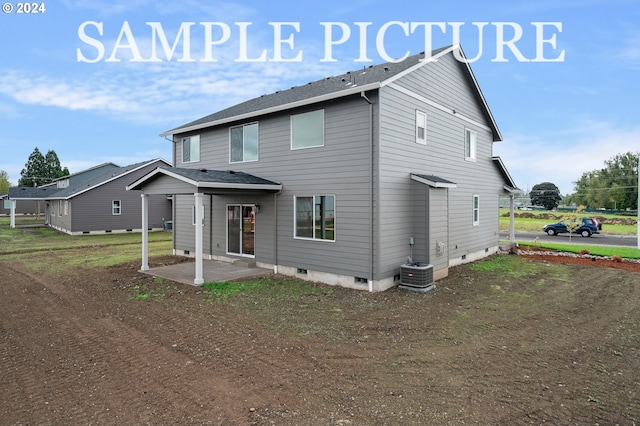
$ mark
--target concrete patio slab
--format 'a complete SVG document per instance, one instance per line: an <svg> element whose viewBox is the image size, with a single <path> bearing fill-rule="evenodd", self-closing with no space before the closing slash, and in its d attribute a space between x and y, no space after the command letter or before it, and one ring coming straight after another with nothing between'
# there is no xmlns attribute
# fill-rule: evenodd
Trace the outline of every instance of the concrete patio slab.
<svg viewBox="0 0 640 426"><path fill-rule="evenodd" d="M273 273L268 269L260 268L256 267L252 264L244 262L238 262L232 263L213 260L203 260L203 274L204 282L221 282L267 275ZM190 285L194 285L195 271L195 262L186 262L173 265L151 268L147 271L140 271L147 274Z"/></svg>

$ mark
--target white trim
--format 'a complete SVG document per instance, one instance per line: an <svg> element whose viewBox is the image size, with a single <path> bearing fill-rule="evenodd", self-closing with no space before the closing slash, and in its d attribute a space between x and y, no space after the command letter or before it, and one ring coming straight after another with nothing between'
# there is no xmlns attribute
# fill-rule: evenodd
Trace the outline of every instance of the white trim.
<svg viewBox="0 0 640 426"><path fill-rule="evenodd" d="M490 127L483 124L461 114L457 111L453 109L444 106L410 90L402 86L393 83L388 85L389 87L394 89L413 98L429 105L435 108L446 113L454 116L464 121L474 125L488 131L493 131Z"/></svg>
<svg viewBox="0 0 640 426"><path fill-rule="evenodd" d="M287 110L303 106L309 105L339 98L366 91L377 89L381 87L381 82L375 82L361 86L352 86L348 89L319 96L276 106L221 119L182 128L176 128L162 133L158 136L163 137L170 135L175 135L228 123L253 118L259 115L263 115Z"/></svg>
<svg viewBox="0 0 640 426"><path fill-rule="evenodd" d="M315 148L325 147L325 111L324 107L319 109L313 110L300 113L290 114L290 151ZM306 146L298 147L294 147L294 127L293 125L294 117L299 117L305 115L307 115L318 112L322 112L322 143L319 145Z"/></svg>
<svg viewBox="0 0 640 426"><path fill-rule="evenodd" d="M473 226L478 226L480 223L480 200L479 202L480 197L478 194L474 194L472 198L472 218ZM476 198L477 200L477 208L476 205ZM477 219L476 216L476 210L477 212Z"/></svg>
<svg viewBox="0 0 640 426"><path fill-rule="evenodd" d="M187 127L176 128L163 132L158 136L162 137L179 134L211 127L230 122L243 120L266 114L277 112L343 97L358 93L381 88L387 86L398 87L394 82L419 68L437 60L445 55L459 49L460 55L464 60L465 56L460 44L456 44L428 58L423 59L415 65L385 80L368 84L361 86L356 85L344 90L271 107L221 119L197 124ZM487 127L479 123L472 121L468 121L475 125L482 126L488 130L493 132L495 129L494 141L502 141L502 137L492 114L482 93L468 61L462 61L465 65L491 123L493 128ZM436 107L442 108L446 111L454 114L464 120L471 120L448 108L438 105L434 103Z"/></svg>
<svg viewBox="0 0 640 426"><path fill-rule="evenodd" d="M477 158L477 133L472 129L465 127L464 130L464 159L467 161L475 162ZM469 144L469 155L467 155L467 135L471 136L470 137Z"/></svg>
<svg viewBox="0 0 640 426"><path fill-rule="evenodd" d="M336 241L337 228L336 224L337 198L335 194L315 194L311 195L294 195L293 212L294 221L293 222L293 233L294 239L299 240L315 241L329 243L335 243ZM312 198L313 216L313 233L315 236L315 197L321 197L323 196L329 196L333 197L334 205L334 220L333 239L320 238L310 237L303 237L297 236L297 198Z"/></svg>
<svg viewBox="0 0 640 426"><path fill-rule="evenodd" d="M17 197L14 199L27 200L68 200L86 192L126 176L151 164L159 161L164 163L168 166L171 166L171 164L164 160L160 158L143 163L139 166L109 179L87 188L64 197L49 196L41 197L31 197L27 198ZM84 171L73 174L76 175L83 173ZM97 168L95 167L86 170L88 171ZM112 163L104 163L107 164L114 164Z"/></svg>
<svg viewBox="0 0 640 426"><path fill-rule="evenodd" d="M404 70L385 80L381 83L381 87L394 84L393 83L397 80L432 62L437 62L438 59L444 56L449 53L453 52L457 47L457 45L453 45L438 53L438 54L427 57L421 60L415 65Z"/></svg>
<svg viewBox="0 0 640 426"><path fill-rule="evenodd" d="M195 135L187 136L181 138L180 144L181 152L181 159L180 164L187 164L196 163L200 162L201 152L201 143L200 134ZM192 151L191 143L193 139L193 141L197 140L198 147L197 148L198 153L197 154L197 160L191 160L191 155ZM186 140L189 140L189 153L190 161L184 161L185 152L184 145Z"/></svg>
<svg viewBox="0 0 640 426"><path fill-rule="evenodd" d="M167 170L162 168L158 168L126 187L127 190L133 190L138 186L149 180L156 175L160 173L186 183L194 186L197 188L209 188L232 189L250 189L273 190L282 190L282 184L245 184L235 183L213 182L202 182L193 180Z"/></svg>
<svg viewBox="0 0 640 426"><path fill-rule="evenodd" d="M245 258L250 258L255 259L255 229L257 217L257 209L255 203L227 203L225 213L226 220L225 227L225 236L226 244L225 251L226 255L235 256L239 256ZM243 207L252 207L254 215L254 243L253 247L254 251L254 254L239 253L231 252L229 250L229 206L240 206L240 250L242 251L243 247L244 231L244 226Z"/></svg>
<svg viewBox="0 0 640 426"><path fill-rule="evenodd" d="M259 161L259 148L260 144L259 129L259 121L255 121L249 122L242 124L228 127L229 133L229 164L237 164L253 162ZM253 160L244 160L245 134L244 136L245 130L243 129L247 126L255 125L254 124L258 127L257 138L257 158ZM232 154L231 141L231 133L232 129L236 129L237 128L242 128L242 133L243 141L242 139L243 160L237 161L232 161L231 154Z"/></svg>
<svg viewBox="0 0 640 426"><path fill-rule="evenodd" d="M111 211L112 209L112 215L115 216L120 216L122 213L122 201L117 199L116 200L112 200ZM115 209L115 204L117 201L117 207L118 211L116 214Z"/></svg>

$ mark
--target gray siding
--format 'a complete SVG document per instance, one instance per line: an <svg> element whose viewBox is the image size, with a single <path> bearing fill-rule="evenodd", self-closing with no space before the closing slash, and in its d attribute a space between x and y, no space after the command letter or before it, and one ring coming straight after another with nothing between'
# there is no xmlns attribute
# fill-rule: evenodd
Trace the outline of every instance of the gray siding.
<svg viewBox="0 0 640 426"><path fill-rule="evenodd" d="M20 215L29 214L37 214L39 209L41 215L45 212L45 201L29 200L18 200L16 203L16 208L15 213ZM11 211L10 208L5 208L4 205L5 198L0 198L0 215L10 215Z"/></svg>
<svg viewBox="0 0 640 426"><path fill-rule="evenodd" d="M369 153L371 149L369 104L358 95L338 102L329 102L309 109L294 111L298 113L323 108L325 112L325 146L298 150L290 150L290 113L273 114L248 121L259 123L259 161L229 164L229 127L243 123L234 123L201 133L201 162L183 164L178 160L175 166L243 171L283 184L283 192L277 196L278 224L278 264L288 266L369 278L371 247L369 225L371 174ZM336 195L336 242L311 241L294 238L294 196L308 196L313 195ZM274 233L269 211L273 208L273 196L245 196L239 197L217 197L219 201L214 200L214 223L220 217L220 221L213 226L214 252L224 232L226 204L230 202L259 203L265 207L257 218L256 245L256 260L272 259L275 242L268 235ZM185 241L181 234L177 248L193 249L193 237L187 236ZM186 218L182 211L176 211L177 226L181 227ZM176 143L176 158L181 160L181 143ZM180 140L183 135L178 135L175 140Z"/></svg>
<svg viewBox="0 0 640 426"><path fill-rule="evenodd" d="M467 254L498 245L498 198L502 190L503 181L491 159L493 135L475 88L464 67L449 55L436 62L428 64L367 95L374 103L372 116L369 104L358 95L294 110L299 113L321 108L325 109L325 146L299 150L290 149L290 112L275 113L204 130L200 134L200 162L182 164L181 138L195 133L175 135L174 153L177 167L185 167L243 171L281 183L284 189L277 196L237 192L232 195L218 194L206 199L205 254L226 255L226 205L231 204L260 204L262 208L256 219L256 261L337 274L382 280L396 275L409 254L409 237L415 237L414 260L431 262L436 270L443 269ZM294 196L336 195L336 241L312 241L294 238ZM258 121L259 131L259 161L229 164L229 127ZM194 251L194 231L191 222L192 195L176 196L174 225L176 249ZM410 173L435 175L457 183L457 188L433 188L411 180ZM427 113L427 146L415 143L415 110ZM476 131L476 161L466 161L464 155L465 128ZM480 195L480 226L472 226L472 203L474 194ZM167 185L165 189L183 193L194 189Z"/></svg>
<svg viewBox="0 0 640 426"><path fill-rule="evenodd" d="M157 163L147 166L81 194L71 199L71 232L124 231L131 229L140 229L142 221L141 216L142 205L141 200L141 191L127 191L126 186L148 173L157 167ZM150 195L149 200L149 228L162 228L165 220L171 220L171 202L166 195ZM121 215L112 215L112 200L121 200ZM54 210L56 201L54 200Z"/></svg>
<svg viewBox="0 0 640 426"><path fill-rule="evenodd" d="M397 273L398 267L406 258L408 250L407 241L413 232L412 225L416 221L412 216L414 199L409 182L411 173L432 174L456 182L457 188L448 190L449 234L449 255L451 259L498 244L498 233L497 204L502 182L491 160L493 134L484 127L471 124L460 117L442 110L422 101L421 97L440 103L474 120L486 123L486 119L481 115L473 89L459 71L461 65L444 58L435 63L429 64L398 80L396 84L418 92L418 96L411 96L390 86L381 88L380 147L380 220L382 224L379 246L381 255L381 276L389 276ZM427 146L415 143L415 109L427 113ZM464 128L475 130L477 137L475 163L464 159ZM480 195L480 226L472 226L472 198L474 194Z"/></svg>

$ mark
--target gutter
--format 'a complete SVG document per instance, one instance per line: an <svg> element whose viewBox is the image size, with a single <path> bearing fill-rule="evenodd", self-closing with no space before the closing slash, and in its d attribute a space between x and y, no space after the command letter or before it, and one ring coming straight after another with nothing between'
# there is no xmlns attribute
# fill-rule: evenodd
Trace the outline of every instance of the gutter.
<svg viewBox="0 0 640 426"><path fill-rule="evenodd" d="M314 97L275 106L242 114L203 123L196 124L191 126L175 128L162 133L158 136L165 137L169 135L174 135L202 129L236 121L243 120L257 116L286 110L302 106L308 105L339 98L366 91L376 89L382 86L380 82L376 82L360 86L351 87L351 88Z"/></svg>

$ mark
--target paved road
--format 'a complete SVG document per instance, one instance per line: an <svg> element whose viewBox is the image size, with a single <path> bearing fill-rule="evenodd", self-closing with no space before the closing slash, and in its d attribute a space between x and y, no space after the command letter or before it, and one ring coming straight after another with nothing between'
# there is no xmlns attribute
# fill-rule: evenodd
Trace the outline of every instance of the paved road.
<svg viewBox="0 0 640 426"><path fill-rule="evenodd" d="M554 236L550 236L542 232L515 232L516 241L534 241L537 237L539 241L547 242L564 243L584 244L593 245L607 245L629 247L637 248L637 237L633 236L613 236L600 234L585 238L575 234L571 236L571 242L569 238L569 234L561 234ZM500 239L509 239L509 233L500 231Z"/></svg>

